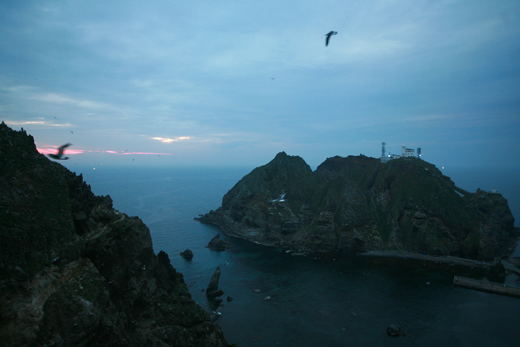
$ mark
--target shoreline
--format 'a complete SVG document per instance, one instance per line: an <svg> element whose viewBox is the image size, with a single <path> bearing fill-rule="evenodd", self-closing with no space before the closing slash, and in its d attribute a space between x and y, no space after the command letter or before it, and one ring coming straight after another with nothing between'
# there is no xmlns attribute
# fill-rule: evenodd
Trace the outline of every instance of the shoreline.
<svg viewBox="0 0 520 347"><path fill-rule="evenodd" d="M452 256L438 256L402 251L365 251L367 252L358 253L349 256L364 258L385 258L391 260L416 261L422 261L431 265L437 264L450 267L454 266L467 268L471 270L478 270L485 271L489 269L491 262L482 261L471 259ZM330 251L321 251L301 249L292 249L286 245L282 245L256 241L234 234L228 235L222 225L212 220L205 219L204 216L200 216L193 219L204 224L212 225L220 229L225 236L239 239L263 246L283 249L286 253L290 253L294 256L306 256L310 254L322 254L329 253L338 256L346 256ZM499 258L507 273L515 274L520 277L520 268L506 260ZM520 236L520 227L515 229Z"/></svg>
<svg viewBox="0 0 520 347"><path fill-rule="evenodd" d="M474 269L487 270L492 263L464 258L449 256L435 256L408 252L396 251L368 251L366 252L356 254L356 257L375 258L382 258L420 261L451 266L458 266L467 267ZM507 261L500 259L506 270L507 271L520 275L520 269Z"/></svg>

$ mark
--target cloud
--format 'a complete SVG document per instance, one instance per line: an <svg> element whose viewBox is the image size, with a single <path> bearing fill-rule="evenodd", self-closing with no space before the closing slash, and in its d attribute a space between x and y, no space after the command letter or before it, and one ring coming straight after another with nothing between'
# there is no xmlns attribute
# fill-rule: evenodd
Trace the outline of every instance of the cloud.
<svg viewBox="0 0 520 347"><path fill-rule="evenodd" d="M77 149L65 149L64 153L72 155L87 153L103 153L121 155L172 155L171 153L153 152L126 152L107 150L99 150ZM59 146L54 146L50 147L37 147L37 151L42 154L55 154Z"/></svg>
<svg viewBox="0 0 520 347"><path fill-rule="evenodd" d="M13 125L24 126L22 125L40 126L61 127L70 127L73 125L69 123L55 123L51 121L18 121L6 120L5 123L11 126Z"/></svg>
<svg viewBox="0 0 520 347"><path fill-rule="evenodd" d="M303 2L267 0L261 3L223 0L217 3L205 2L203 6L187 2L155 1L130 6L118 0L95 6L84 0L66 4L47 1L20 6L10 1L0 7L0 34L5 52L0 57L0 115L9 126L21 126L35 138L39 147L68 142L85 149L81 158L107 156L114 162L128 160L124 155L165 155L165 143L178 161L258 163L276 150L297 148L301 156L317 162L328 156L363 152L372 147L376 156L380 147L366 144L382 142L434 144L452 142L457 138L497 138L496 153L500 153L499 140L505 139L518 157L519 97L520 2L511 0L474 2L453 0L389 0ZM325 35L330 29L339 32L325 48ZM482 162L496 159L484 158L473 151L468 154Z"/></svg>
<svg viewBox="0 0 520 347"><path fill-rule="evenodd" d="M48 147L39 147L38 146L37 151L42 154L56 154L57 152L58 146L54 146L50 148ZM85 152L91 152L87 150L75 149L65 149L63 154L71 155L82 154Z"/></svg>
<svg viewBox="0 0 520 347"><path fill-rule="evenodd" d="M66 96L58 94L52 93L45 94L38 94L30 97L29 99L39 100L41 101L60 104L69 104L80 107L84 108L99 109L106 109L109 105L88 100L79 100Z"/></svg>
<svg viewBox="0 0 520 347"><path fill-rule="evenodd" d="M131 155L173 155L170 153L152 152L127 152L125 153L118 153L116 154Z"/></svg>
<svg viewBox="0 0 520 347"><path fill-rule="evenodd" d="M171 138L153 137L152 139L160 141L164 143L178 142L179 141L190 140L190 137L185 136L183 137L178 137L171 139L173 138Z"/></svg>

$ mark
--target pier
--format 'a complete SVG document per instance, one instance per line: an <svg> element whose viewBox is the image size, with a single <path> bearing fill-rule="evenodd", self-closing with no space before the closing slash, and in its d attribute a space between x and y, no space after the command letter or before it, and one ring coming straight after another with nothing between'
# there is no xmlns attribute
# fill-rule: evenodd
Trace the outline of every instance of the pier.
<svg viewBox="0 0 520 347"><path fill-rule="evenodd" d="M509 286L505 284L493 282L482 280L475 280L475 279L458 276L454 276L453 283L455 285L467 288L510 296L520 297L520 288L516 287Z"/></svg>

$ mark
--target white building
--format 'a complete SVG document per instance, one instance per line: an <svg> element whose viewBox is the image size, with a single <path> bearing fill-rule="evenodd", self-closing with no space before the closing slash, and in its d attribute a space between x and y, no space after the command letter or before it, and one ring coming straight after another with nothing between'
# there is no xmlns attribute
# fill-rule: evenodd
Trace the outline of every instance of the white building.
<svg viewBox="0 0 520 347"><path fill-rule="evenodd" d="M413 157L415 156L414 151L415 153L415 149L411 149L407 148L404 146L402 146L402 157L406 157L405 158L409 157Z"/></svg>
<svg viewBox="0 0 520 347"><path fill-rule="evenodd" d="M401 155L391 154L386 155L385 151L385 147L386 143L382 142L382 155L380 159L381 162L384 163L394 159L407 158L411 158L415 157L415 149L406 148L405 146L402 146L401 151L402 149L402 153ZM421 153L420 148L418 148L417 151L417 156L420 157Z"/></svg>

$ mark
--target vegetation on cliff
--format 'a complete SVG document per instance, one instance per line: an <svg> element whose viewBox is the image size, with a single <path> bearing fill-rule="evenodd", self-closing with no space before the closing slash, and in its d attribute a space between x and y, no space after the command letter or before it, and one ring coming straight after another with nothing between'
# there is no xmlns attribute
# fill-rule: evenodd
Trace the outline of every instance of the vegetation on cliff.
<svg viewBox="0 0 520 347"><path fill-rule="evenodd" d="M110 196L96 197L83 179L37 152L32 138L23 131L13 131L2 122L0 126L0 240L0 346L228 346L220 328L211 323L209 314L192 300L182 275L173 268L166 253L154 254L149 230L138 217L130 217L113 209Z"/></svg>
<svg viewBox="0 0 520 347"><path fill-rule="evenodd" d="M481 191L470 193L459 188L433 165L417 158L400 159L382 163L377 159L364 156L335 157L327 159L313 172L301 157L287 155L283 151L267 164L254 170L238 182L223 198L222 206L197 219L203 222L217 225L228 235L244 238L261 244L285 247L298 250L327 251L350 254L373 250L404 250L435 255L449 255L486 260L509 253L515 242L513 235L514 221L506 201L500 194ZM280 201L274 198L284 193L284 199Z"/></svg>

